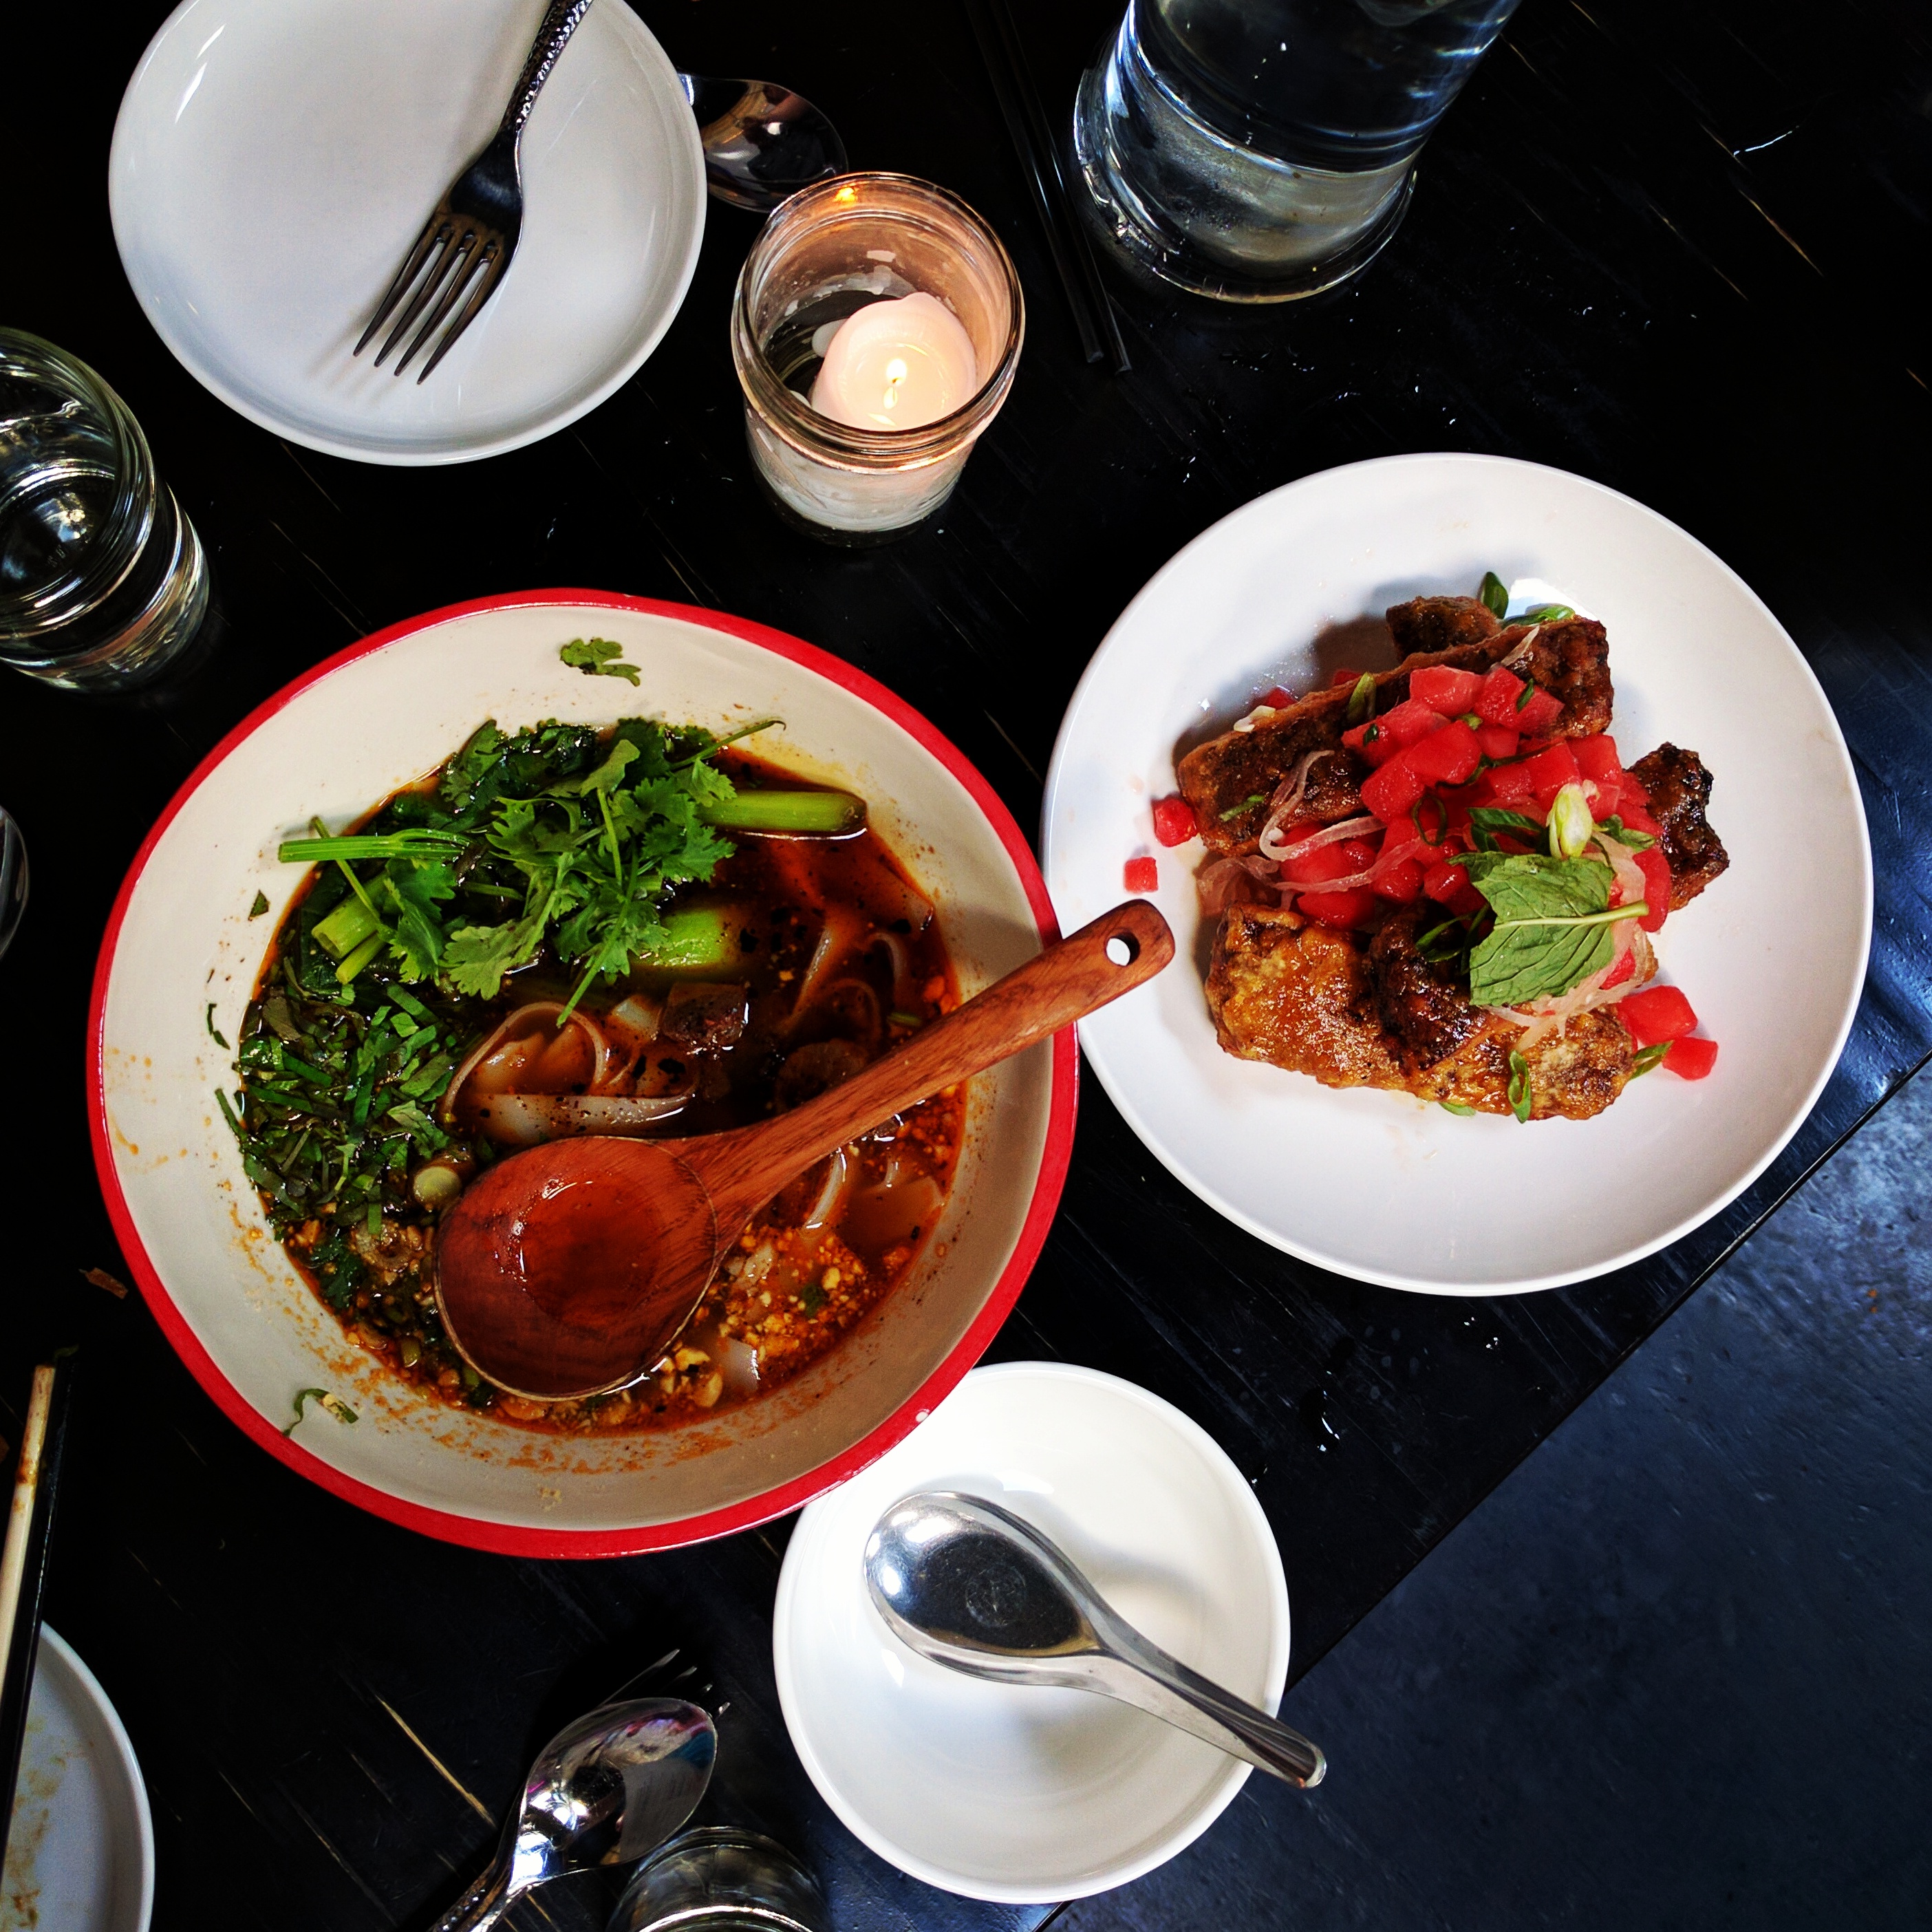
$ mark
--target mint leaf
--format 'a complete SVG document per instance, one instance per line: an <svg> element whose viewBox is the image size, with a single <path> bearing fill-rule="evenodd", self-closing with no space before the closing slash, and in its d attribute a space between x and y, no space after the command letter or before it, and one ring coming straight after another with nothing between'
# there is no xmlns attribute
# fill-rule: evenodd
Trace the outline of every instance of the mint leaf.
<svg viewBox="0 0 1932 1932"><path fill-rule="evenodd" d="M1501 807L1473 807L1469 813L1472 835L1479 850L1488 852L1498 850L1496 838L1496 834L1506 834L1520 838L1535 848L1543 845L1545 827L1525 814Z"/></svg>
<svg viewBox="0 0 1932 1932"><path fill-rule="evenodd" d="M1658 842L1653 836L1625 826L1619 815L1613 815L1598 823L1597 830L1633 852L1648 849Z"/></svg>
<svg viewBox="0 0 1932 1932"><path fill-rule="evenodd" d="M1496 925L1470 955L1471 998L1478 1005L1515 1006L1538 998L1559 996L1608 964L1615 944L1607 901L1612 872L1601 860L1584 858L1558 860L1535 854L1478 853L1457 858L1496 914Z"/></svg>
<svg viewBox="0 0 1932 1932"><path fill-rule="evenodd" d="M559 653L562 662L580 670L585 675L622 677L638 686L641 682L638 666L615 661L621 658L623 646L616 643L598 638L573 640L561 646Z"/></svg>
<svg viewBox="0 0 1932 1932"><path fill-rule="evenodd" d="M1477 594L1479 598L1500 622L1505 617L1509 600L1508 587L1493 572L1485 572Z"/></svg>

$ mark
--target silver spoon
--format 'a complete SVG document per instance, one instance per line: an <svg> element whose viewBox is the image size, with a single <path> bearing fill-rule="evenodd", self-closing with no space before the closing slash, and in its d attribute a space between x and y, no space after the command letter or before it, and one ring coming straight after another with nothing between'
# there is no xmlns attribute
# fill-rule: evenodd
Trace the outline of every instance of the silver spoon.
<svg viewBox="0 0 1932 1932"><path fill-rule="evenodd" d="M845 148L830 121L806 98L776 84L760 80L718 79L680 73L678 80L699 123L709 190L712 196L736 206L765 214L802 188L848 170Z"/></svg>
<svg viewBox="0 0 1932 1932"><path fill-rule="evenodd" d="M1098 1693L1137 1708L1298 1786L1314 1786L1326 1774L1324 1754L1304 1737L1178 1662L1120 1618L1062 1551L1029 1523L984 1498L950 1492L926 1492L904 1499L882 1516L866 1546L865 1570L872 1598L890 1629L919 1654L963 1672L1002 1682L1070 1688Z"/></svg>
<svg viewBox="0 0 1932 1932"><path fill-rule="evenodd" d="M717 1739L712 1719L702 1708L680 1700L652 1699L610 1704L567 1726L538 1756L527 1776L518 1813L508 1822L496 1858L431 1932L484 1932L520 1894L566 1873L635 1862L682 1827L705 1794L715 1762Z"/></svg>

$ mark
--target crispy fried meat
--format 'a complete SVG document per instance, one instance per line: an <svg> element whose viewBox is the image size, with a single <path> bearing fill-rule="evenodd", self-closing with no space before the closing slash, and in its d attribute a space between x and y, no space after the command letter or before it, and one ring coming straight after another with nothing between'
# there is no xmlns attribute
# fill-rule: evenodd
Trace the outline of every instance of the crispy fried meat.
<svg viewBox="0 0 1932 1932"><path fill-rule="evenodd" d="M1179 783L1210 852L1229 854L1253 850L1276 788L1310 752L1323 752L1310 769L1302 818L1330 824L1360 812L1360 785L1367 767L1341 744L1351 692L1336 687L1264 716L1190 751L1177 767ZM1376 674L1375 711L1385 712L1408 697L1412 672L1435 664L1481 671L1502 661L1562 700L1566 707L1552 736L1586 736L1607 728L1613 697L1604 627L1588 619L1540 626L1501 627L1478 599L1419 598L1390 608L1387 619L1400 644L1414 640L1454 639L1435 650L1414 650L1394 669Z"/></svg>
<svg viewBox="0 0 1932 1932"><path fill-rule="evenodd" d="M1641 786L1660 829L1660 845L1671 874L1671 910L1685 906L1728 867L1728 856L1719 836L1705 815L1714 780L1696 754L1666 742L1628 769Z"/></svg>
<svg viewBox="0 0 1932 1932"><path fill-rule="evenodd" d="M1221 1046L1232 1054L1308 1074L1328 1087L1370 1085L1498 1114L1509 1113L1510 1056L1523 1036L1518 1024L1474 1007L1464 993L1414 950L1424 912L1411 908L1395 916L1369 944L1273 908L1234 906L1222 916L1206 988ZM1634 1045L1614 1009L1606 1007L1571 1018L1562 1035L1549 1033L1526 1050L1533 1118L1588 1118L1607 1108L1630 1078Z"/></svg>

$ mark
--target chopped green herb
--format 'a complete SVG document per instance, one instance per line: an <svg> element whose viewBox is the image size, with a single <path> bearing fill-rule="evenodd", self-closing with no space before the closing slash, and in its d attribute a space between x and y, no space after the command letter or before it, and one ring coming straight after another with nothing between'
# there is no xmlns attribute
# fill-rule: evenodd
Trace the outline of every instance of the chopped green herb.
<svg viewBox="0 0 1932 1932"><path fill-rule="evenodd" d="M205 1024L208 1034L219 1045L226 1050L229 1046L228 1041L214 1026L214 1016L216 1002L209 1002L206 1008Z"/></svg>
<svg viewBox="0 0 1932 1932"><path fill-rule="evenodd" d="M1666 1040L1643 1048L1636 1053L1634 1058L1630 1078L1638 1077L1652 1070L1661 1063L1667 1054L1671 1043Z"/></svg>
<svg viewBox="0 0 1932 1932"><path fill-rule="evenodd" d="M259 917L267 913L270 909L269 902L266 893L258 890L248 915L250 920Z"/></svg>
<svg viewBox="0 0 1932 1932"><path fill-rule="evenodd" d="M1514 707L1519 713L1526 708L1536 692L1538 688L1532 680L1526 680L1522 690L1520 693Z"/></svg>
<svg viewBox="0 0 1932 1932"><path fill-rule="evenodd" d="M734 798L700 808L698 816L703 823L716 827L782 834L847 836L861 830L867 820L866 801L854 794L831 790L793 791L774 789L738 793Z"/></svg>
<svg viewBox="0 0 1932 1932"><path fill-rule="evenodd" d="M1364 673L1357 680L1351 692L1346 708L1346 722L1350 728L1359 724L1369 718L1373 710L1378 682L1373 673Z"/></svg>
<svg viewBox="0 0 1932 1932"><path fill-rule="evenodd" d="M298 1391L295 1397L293 1419L282 1431L285 1436L292 1436L295 1429L304 1418L304 1406L308 1400L314 1397L318 1407L332 1415L338 1422L352 1424L358 1420L357 1413L339 1397L320 1388L308 1388Z"/></svg>
<svg viewBox="0 0 1932 1932"><path fill-rule="evenodd" d="M1472 1106L1444 1099L1438 1103L1444 1110L1458 1117L1471 1117L1476 1114L1477 1109Z"/></svg>
<svg viewBox="0 0 1932 1932"><path fill-rule="evenodd" d="M637 666L620 661L624 647L617 643L599 638L576 639L560 646L559 656L563 663L577 668L586 675L625 678L634 686L640 684L640 674Z"/></svg>
<svg viewBox="0 0 1932 1932"><path fill-rule="evenodd" d="M890 1024L905 1028L919 1028L925 1023L920 1015L896 1009L888 1015Z"/></svg>
<svg viewBox="0 0 1932 1932"><path fill-rule="evenodd" d="M1613 815L1598 823L1598 830L1632 851L1648 849L1657 843L1653 836L1625 826L1620 815Z"/></svg>
<svg viewBox="0 0 1932 1932"><path fill-rule="evenodd" d="M1519 1122L1526 1124L1531 1119L1534 1102L1532 1077L1528 1063L1520 1052L1511 1051L1508 1058L1510 1076L1507 1096L1512 1110Z"/></svg>
<svg viewBox="0 0 1932 1932"><path fill-rule="evenodd" d="M1498 850L1497 835L1512 836L1534 847L1544 843L1545 827L1525 814L1500 807L1475 806L1469 812L1472 837L1479 851Z"/></svg>
<svg viewBox="0 0 1932 1932"><path fill-rule="evenodd" d="M1596 832L1587 799L1580 782L1560 787L1550 806L1547 826L1549 849L1554 856L1574 859L1586 851Z"/></svg>
<svg viewBox="0 0 1932 1932"><path fill-rule="evenodd" d="M1568 621L1574 618L1576 614L1573 608L1562 604L1552 603L1534 607L1523 612L1516 622L1532 623L1554 623Z"/></svg>
<svg viewBox="0 0 1932 1932"><path fill-rule="evenodd" d="M1485 572L1477 594L1479 598L1499 621L1506 616L1509 599L1508 587L1493 572Z"/></svg>
<svg viewBox="0 0 1932 1932"><path fill-rule="evenodd" d="M1220 813L1218 820L1224 823L1240 815L1256 806L1265 802L1264 794L1251 794L1236 805Z"/></svg>

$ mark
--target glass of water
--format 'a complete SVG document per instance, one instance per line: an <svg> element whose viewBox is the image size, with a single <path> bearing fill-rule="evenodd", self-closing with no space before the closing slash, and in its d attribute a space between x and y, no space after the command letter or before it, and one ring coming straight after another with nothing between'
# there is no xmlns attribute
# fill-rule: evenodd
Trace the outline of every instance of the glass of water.
<svg viewBox="0 0 1932 1932"><path fill-rule="evenodd" d="M760 1834L731 1827L705 1827L688 1831L668 1843L642 1865L628 1884L608 1925L610 1932L824 1932L824 1902L817 1884L784 1847Z"/></svg>
<svg viewBox="0 0 1932 1932"><path fill-rule="evenodd" d="M1316 293L1356 274L1388 241L1407 206L1418 152L1518 4L1518 0L1132 0L1107 54L1083 76L1074 116L1075 151L1093 208L1108 240L1132 263L1188 290L1228 301L1276 302Z"/></svg>
<svg viewBox="0 0 1932 1932"><path fill-rule="evenodd" d="M205 555L193 526L157 476L145 435L120 398L90 368L53 345L26 333L0 328L0 662L66 688L98 692L131 689L156 677L190 641L206 613L209 586Z"/></svg>

